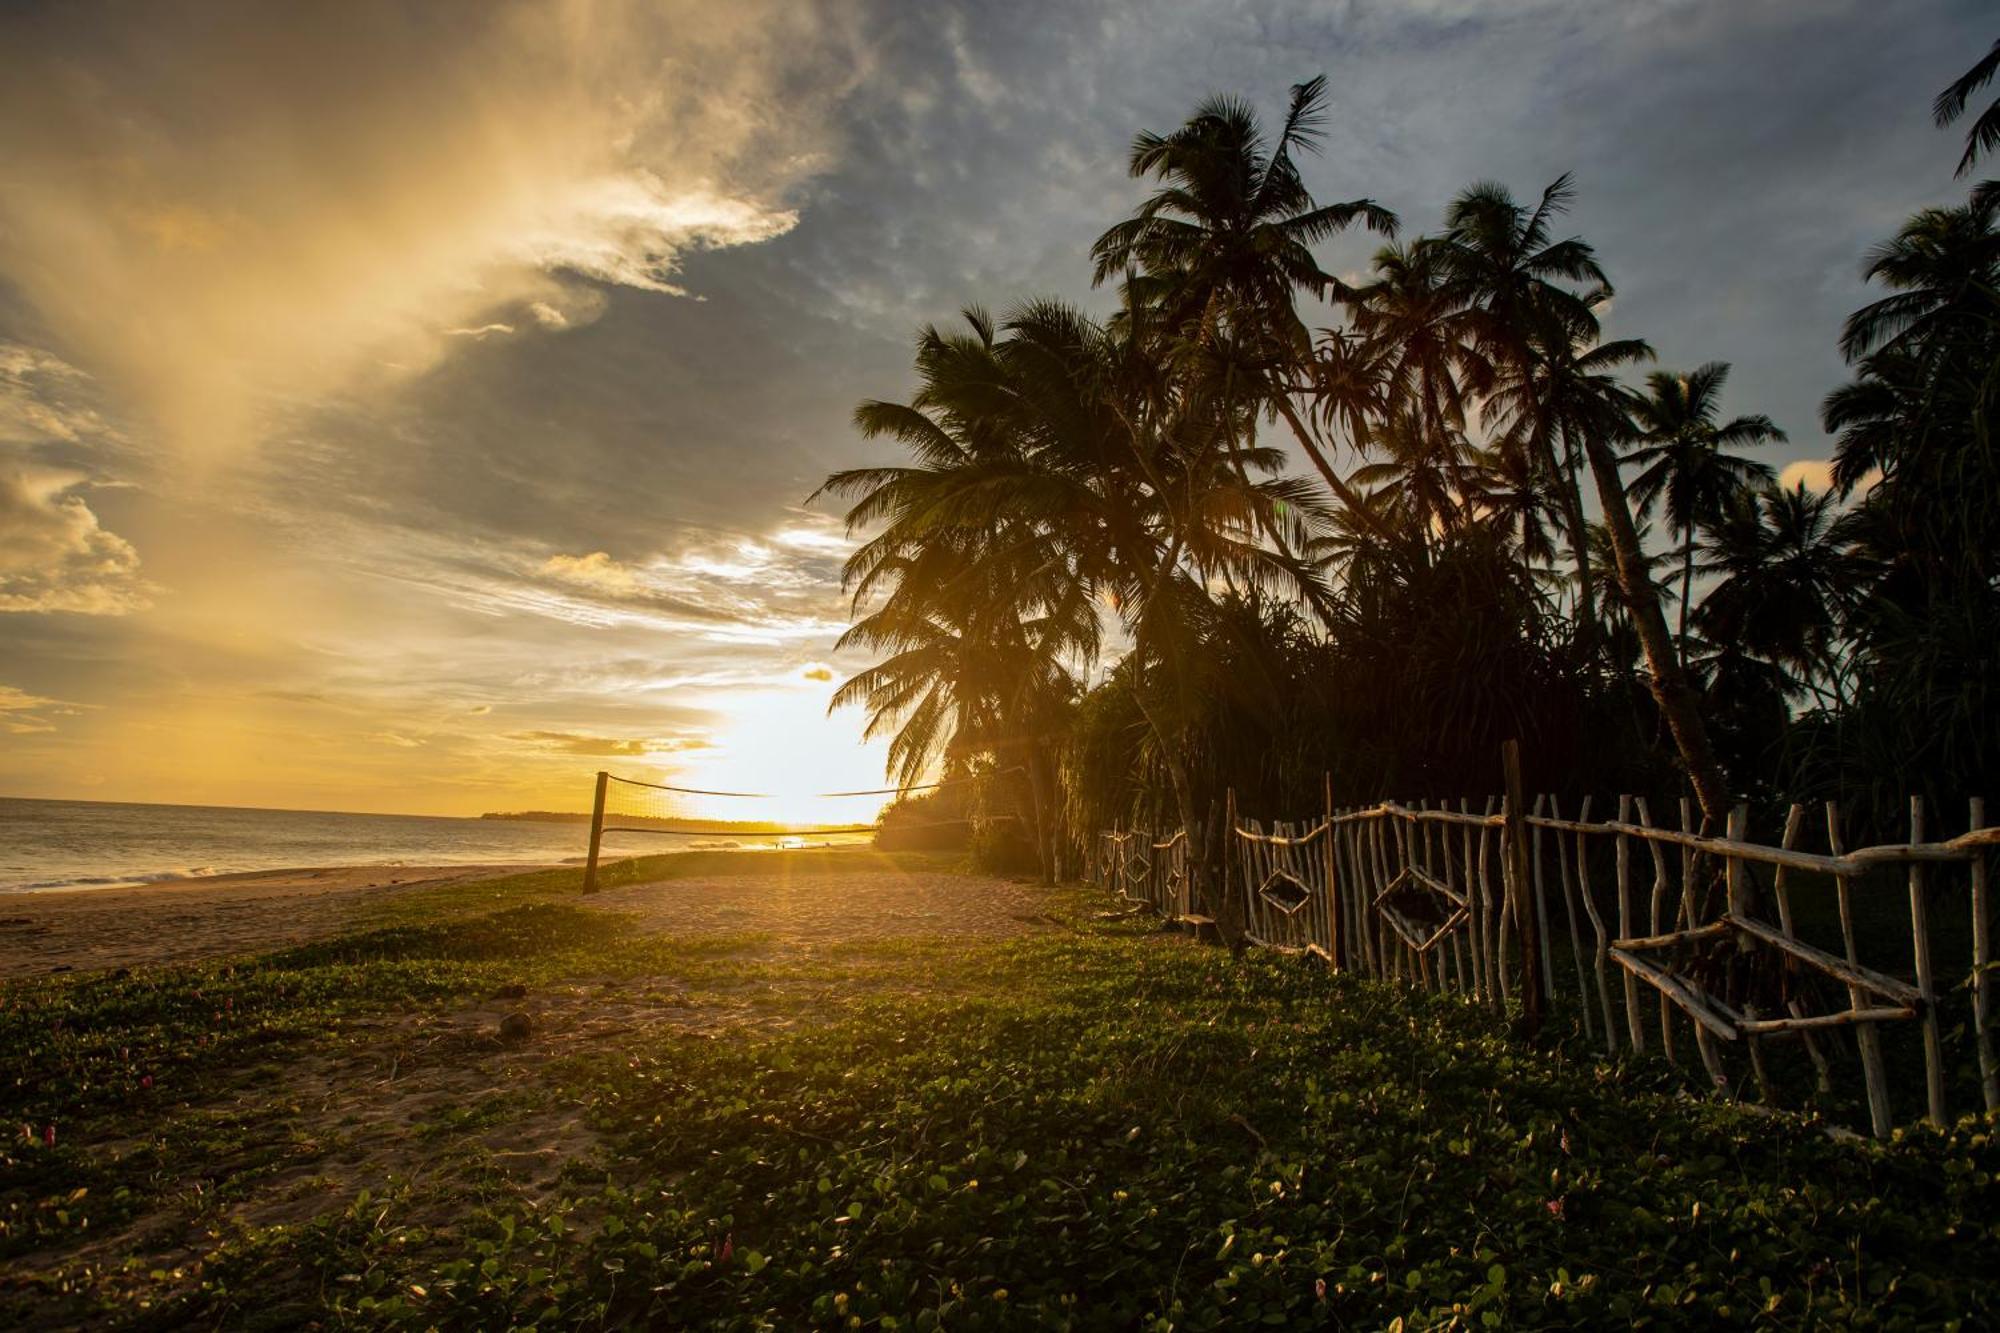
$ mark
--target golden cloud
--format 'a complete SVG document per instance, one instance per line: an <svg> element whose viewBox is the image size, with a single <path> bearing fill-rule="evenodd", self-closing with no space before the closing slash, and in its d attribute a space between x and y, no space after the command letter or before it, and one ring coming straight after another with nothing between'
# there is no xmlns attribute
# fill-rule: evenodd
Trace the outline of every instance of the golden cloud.
<svg viewBox="0 0 2000 1333"><path fill-rule="evenodd" d="M697 738L681 738L663 741L659 740L618 738L575 732L536 730L508 734L508 739L567 754L604 757L636 757L653 753L680 752L710 748L708 741Z"/></svg>
<svg viewBox="0 0 2000 1333"><path fill-rule="evenodd" d="M56 728L54 717L74 714L78 707L59 700L33 695L13 686L0 685L0 731L20 735L53 732Z"/></svg>
<svg viewBox="0 0 2000 1333"><path fill-rule="evenodd" d="M618 594L631 594L639 589L638 577L631 568L616 561L607 552L599 551L580 556L559 554L549 557L543 564L542 571L564 582L594 590Z"/></svg>
<svg viewBox="0 0 2000 1333"><path fill-rule="evenodd" d="M139 575L140 557L127 540L105 529L78 491L89 481L83 474L0 459L0 612L68 612L92 615L121 615L150 605L151 588Z"/></svg>
<svg viewBox="0 0 2000 1333"><path fill-rule="evenodd" d="M827 160L819 105L859 77L845 34L821 9L774 0L490 3L431 10L388 0L312 5L171 1L124 13L87 6L0 18L0 45L16 55L0 91L0 275L14 284L85 367L103 373L181 447L213 450L253 439L268 405L308 399L369 371L421 369L443 353L449 331L569 327L595 316L598 283L673 293L679 259L691 250L767 241L795 224L783 194Z"/></svg>

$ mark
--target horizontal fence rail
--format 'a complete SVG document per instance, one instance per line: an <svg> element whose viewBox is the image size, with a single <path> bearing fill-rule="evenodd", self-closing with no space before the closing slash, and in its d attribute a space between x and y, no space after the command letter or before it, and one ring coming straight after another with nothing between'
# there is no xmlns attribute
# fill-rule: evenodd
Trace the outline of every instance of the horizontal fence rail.
<svg viewBox="0 0 2000 1333"><path fill-rule="evenodd" d="M1608 1056L1657 1056L1721 1095L1812 1109L1886 1137L1902 1118L1947 1124L1952 1098L2000 1111L2000 1079L1991 1026L1992 955L1987 865L2000 840L1975 799L1964 833L1930 840L1923 802L1912 799L1906 841L1845 849L1838 805L1790 807L1776 843L1752 840L1747 807L1733 810L1720 833L1702 826L1685 800L1663 821L1643 798L1619 797L1613 818L1594 818L1590 799L1567 813L1555 796L1450 803L1392 802L1326 811L1313 823L1264 822L1240 815L1231 792L1207 876L1196 862L1192 830L1112 830L1099 835L1090 870L1100 886L1169 921L1215 930L1249 945L1316 957L1334 968L1447 993L1498 1012L1547 1013Z"/></svg>

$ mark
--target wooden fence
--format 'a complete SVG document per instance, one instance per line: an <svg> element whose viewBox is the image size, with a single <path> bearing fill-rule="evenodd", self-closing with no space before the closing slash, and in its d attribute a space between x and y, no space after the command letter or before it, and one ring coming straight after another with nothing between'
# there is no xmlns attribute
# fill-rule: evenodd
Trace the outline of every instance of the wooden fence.
<svg viewBox="0 0 2000 1333"><path fill-rule="evenodd" d="M1090 859L1096 882L1168 920L1218 928L1255 946L1314 955L1333 967L1444 992L1501 1011L1515 1005L1536 1021L1544 1010L1609 1055L1657 1056L1682 1066L1720 1093L1773 1105L1807 1104L1837 1120L1863 1121L1879 1137L1916 1111L1943 1126L1954 1104L2000 1110L2000 1078L1991 1030L1988 859L2000 842L1977 800L1961 835L1932 842L1922 801L1911 801L1907 841L1845 850L1838 807L1791 807L1777 843L1750 841L1747 807L1732 812L1720 837L1698 825L1685 801L1665 820L1642 799L1619 797L1613 818L1595 820L1592 800L1567 815L1557 800L1379 804L1327 812L1312 824L1263 824L1238 814L1231 794L1212 875L1198 876L1189 831L1118 830L1101 835Z"/></svg>

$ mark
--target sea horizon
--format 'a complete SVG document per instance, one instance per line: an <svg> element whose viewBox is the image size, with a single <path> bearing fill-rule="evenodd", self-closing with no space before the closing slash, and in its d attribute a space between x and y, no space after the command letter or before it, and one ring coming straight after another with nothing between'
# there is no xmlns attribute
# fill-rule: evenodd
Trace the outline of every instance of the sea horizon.
<svg viewBox="0 0 2000 1333"><path fill-rule="evenodd" d="M587 855L587 829L574 821L332 811L152 802L79 801L60 798L0 796L0 894L135 887L196 877L343 866L580 865ZM777 834L695 830L684 837L651 838L633 833L607 832L604 854L610 857L779 845Z"/></svg>

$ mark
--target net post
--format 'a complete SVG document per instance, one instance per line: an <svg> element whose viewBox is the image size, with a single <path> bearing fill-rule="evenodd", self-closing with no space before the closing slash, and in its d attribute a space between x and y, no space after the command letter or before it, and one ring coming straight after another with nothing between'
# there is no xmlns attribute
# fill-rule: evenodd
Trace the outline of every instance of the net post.
<svg viewBox="0 0 2000 1333"><path fill-rule="evenodd" d="M601 770L596 773L593 809L590 825L588 855L585 870L582 892L586 894L598 892L597 875L609 773Z"/></svg>

